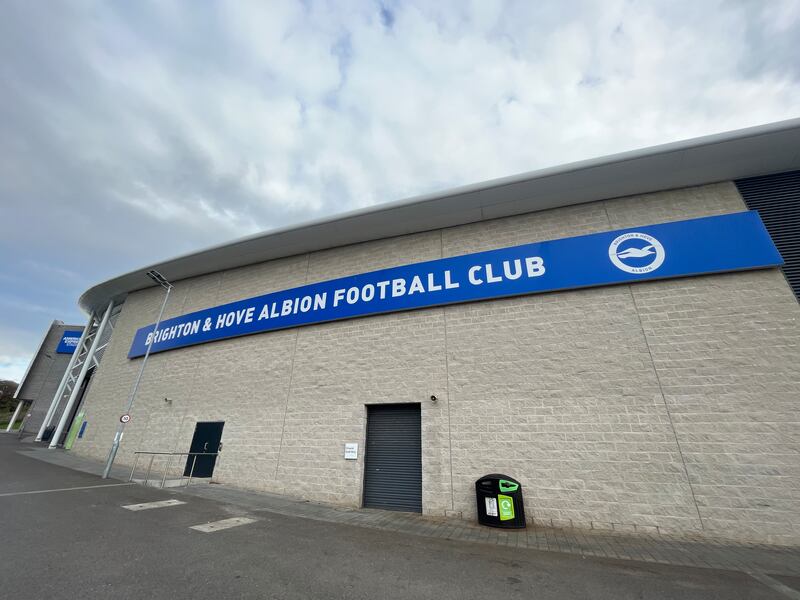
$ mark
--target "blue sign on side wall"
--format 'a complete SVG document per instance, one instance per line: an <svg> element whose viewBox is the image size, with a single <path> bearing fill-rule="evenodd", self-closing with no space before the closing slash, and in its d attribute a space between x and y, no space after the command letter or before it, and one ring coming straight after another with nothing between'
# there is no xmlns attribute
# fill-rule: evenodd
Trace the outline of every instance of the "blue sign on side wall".
<svg viewBox="0 0 800 600"><path fill-rule="evenodd" d="M152 353L244 335L324 322L433 306L570 289L778 266L784 263L757 213L745 212L613 231L524 245L390 268L276 292L191 313L163 321L155 333L153 324L137 330L128 357L133 358L144 355L152 338Z"/></svg>
<svg viewBox="0 0 800 600"><path fill-rule="evenodd" d="M82 331L65 331L57 347L56 352L59 353L72 354L76 349L82 335Z"/></svg>

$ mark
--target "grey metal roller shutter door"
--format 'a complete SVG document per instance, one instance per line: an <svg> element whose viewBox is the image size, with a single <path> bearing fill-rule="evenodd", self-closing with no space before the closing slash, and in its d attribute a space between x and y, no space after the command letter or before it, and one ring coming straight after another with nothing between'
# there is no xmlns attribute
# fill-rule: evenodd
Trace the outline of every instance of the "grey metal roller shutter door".
<svg viewBox="0 0 800 600"><path fill-rule="evenodd" d="M421 417L420 404L394 404L386 405L368 406L363 503L364 507L413 512L422 512Z"/></svg>

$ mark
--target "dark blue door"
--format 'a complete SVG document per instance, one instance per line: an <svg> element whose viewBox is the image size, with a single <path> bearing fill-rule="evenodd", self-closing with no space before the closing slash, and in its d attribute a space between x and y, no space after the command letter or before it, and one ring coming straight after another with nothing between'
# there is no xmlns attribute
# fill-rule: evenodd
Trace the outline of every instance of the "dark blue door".
<svg viewBox="0 0 800 600"><path fill-rule="evenodd" d="M189 453L203 453L207 455L188 456L185 468L184 475L196 478L211 478L217 458L216 453L220 451L222 433L224 422L197 422ZM195 467L192 469L193 461Z"/></svg>

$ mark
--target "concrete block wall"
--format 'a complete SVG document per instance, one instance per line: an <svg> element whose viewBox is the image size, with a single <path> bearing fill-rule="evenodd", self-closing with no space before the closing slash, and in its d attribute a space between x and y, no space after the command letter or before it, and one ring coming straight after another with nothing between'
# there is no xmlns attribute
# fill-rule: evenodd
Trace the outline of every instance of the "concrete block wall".
<svg viewBox="0 0 800 600"><path fill-rule="evenodd" d="M20 421L29 412L31 417L26 418L23 424L24 433L35 435L41 426L66 369L71 358L71 354L57 353L56 350L66 330L79 331L83 329L82 325L66 325L56 320L51 325L39 352L33 359L33 363L19 391L18 398L33 403L19 417ZM66 401L62 401L58 407L53 420L57 423L62 414Z"/></svg>
<svg viewBox="0 0 800 600"><path fill-rule="evenodd" d="M786 544L800 543L800 470L797 465L800 374L800 308L779 270L764 270L519 297L363 318L244 337L152 355L118 459L129 464L134 450L187 450L197 420L224 420L224 450L215 475L223 482L351 506L360 506L367 403L420 402L423 427L423 512L475 517L473 481L487 472L505 472L523 481L528 518L550 525L717 535ZM545 211L307 254L177 282L166 314L172 316L277 290L381 268L518 244L746 209L733 183L722 183ZM85 438L73 448L79 453L104 459L139 363L125 358L135 329L154 321L163 292L150 289L129 295L85 405L89 424ZM345 442L360 442L359 461L343 460Z"/></svg>

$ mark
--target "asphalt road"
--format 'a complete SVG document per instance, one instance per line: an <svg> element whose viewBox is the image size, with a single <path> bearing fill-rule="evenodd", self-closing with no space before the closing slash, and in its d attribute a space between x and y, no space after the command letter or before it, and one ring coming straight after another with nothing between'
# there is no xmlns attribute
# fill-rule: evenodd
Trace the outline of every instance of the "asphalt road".
<svg viewBox="0 0 800 600"><path fill-rule="evenodd" d="M750 599L785 598L744 573L601 559L428 538L284 516L266 512L247 513L244 509L202 498L112 481L52 465L19 454L16 436L0 435L0 514L2 518L0 554L0 596L11 599L68 599L93 598L178 600L183 598L336 599L535 599ZM190 527L233 517L251 517L256 522L205 534ZM122 506L171 499L182 500L185 504L133 512Z"/></svg>

